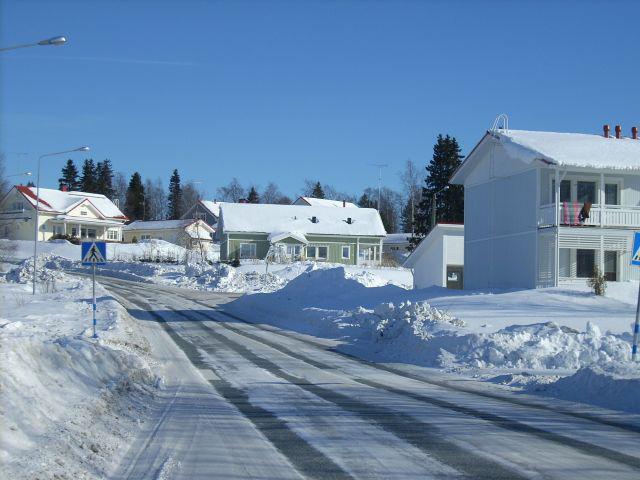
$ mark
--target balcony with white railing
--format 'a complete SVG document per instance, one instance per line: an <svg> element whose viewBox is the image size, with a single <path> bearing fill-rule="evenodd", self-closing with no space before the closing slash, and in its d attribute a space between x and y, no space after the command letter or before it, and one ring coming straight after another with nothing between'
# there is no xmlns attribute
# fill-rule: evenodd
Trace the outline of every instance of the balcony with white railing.
<svg viewBox="0 0 640 480"><path fill-rule="evenodd" d="M559 205L558 222L561 226L588 226L620 228L640 228L640 207L613 205L592 205L588 212L588 216L586 219L581 213L585 204L574 202L564 202ZM554 226L556 221L555 212L555 204L549 204L540 206L538 214L538 227Z"/></svg>

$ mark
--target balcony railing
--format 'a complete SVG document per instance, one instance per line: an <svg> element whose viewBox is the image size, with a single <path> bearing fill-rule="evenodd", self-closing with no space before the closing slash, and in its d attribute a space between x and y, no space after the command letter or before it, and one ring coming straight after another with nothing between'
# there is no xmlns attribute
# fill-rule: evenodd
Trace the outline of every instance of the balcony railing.
<svg viewBox="0 0 640 480"><path fill-rule="evenodd" d="M580 222L580 214L583 204L575 202L564 202L559 205L559 224L563 226L594 226L613 227L640 228L640 207L609 205L602 207L599 205L592 205L589 212L589 217ZM548 204L540 207L538 217L538 226L551 226L555 225L555 204Z"/></svg>

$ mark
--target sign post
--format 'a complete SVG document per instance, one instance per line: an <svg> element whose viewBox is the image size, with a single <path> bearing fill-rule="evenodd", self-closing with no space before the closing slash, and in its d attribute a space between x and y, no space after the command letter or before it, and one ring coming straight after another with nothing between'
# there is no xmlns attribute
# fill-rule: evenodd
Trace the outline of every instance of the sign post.
<svg viewBox="0 0 640 480"><path fill-rule="evenodd" d="M96 265L106 265L106 242L94 241L90 242L83 242L81 251L82 263L83 266L92 266L92 276L93 286L92 290L93 334L92 338L98 338L96 330L96 308L97 310L96 302L95 285Z"/></svg>
<svg viewBox="0 0 640 480"><path fill-rule="evenodd" d="M638 348L638 343L640 331L640 286L639 289L637 305L633 336L632 353L632 361L635 362L637 358ZM632 252L631 265L640 266L640 232L635 232L634 237L633 248Z"/></svg>

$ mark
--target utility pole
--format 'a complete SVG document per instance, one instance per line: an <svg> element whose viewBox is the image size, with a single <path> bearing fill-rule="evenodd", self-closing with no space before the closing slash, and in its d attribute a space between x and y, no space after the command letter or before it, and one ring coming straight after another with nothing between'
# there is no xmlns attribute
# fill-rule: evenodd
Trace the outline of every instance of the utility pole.
<svg viewBox="0 0 640 480"><path fill-rule="evenodd" d="M381 204L381 195L382 173L382 168L384 168L388 167L388 164L370 164L370 166L373 166L378 168L378 199L377 206L378 212L380 212Z"/></svg>

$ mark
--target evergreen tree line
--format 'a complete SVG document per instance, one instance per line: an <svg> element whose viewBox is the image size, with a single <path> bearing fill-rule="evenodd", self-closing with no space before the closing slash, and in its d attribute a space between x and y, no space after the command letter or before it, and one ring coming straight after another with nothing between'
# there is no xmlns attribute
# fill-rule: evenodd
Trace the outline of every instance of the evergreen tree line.
<svg viewBox="0 0 640 480"><path fill-rule="evenodd" d="M462 223L464 206L463 187L449 184L449 180L464 158L455 137L439 135L433 149L433 155L422 174L414 162L409 159L400 175L403 186L403 194L386 187L380 189L373 187L365 188L359 197L338 190L317 180L305 179L300 196L351 202L362 208L377 208L387 233L400 232L410 233L412 249L433 229L433 216L435 212L435 223L443 222ZM168 190L165 190L161 179L143 181L139 172L134 172L128 181L122 173L114 172L110 159L95 163L92 159L85 159L80 173L72 160L68 160L62 171L59 181L60 189L98 193L115 200L126 215L132 220L180 219L203 195L193 182L182 183L178 170L174 169L169 180ZM270 181L262 191L255 185L244 187L235 176L228 184L218 188L216 201L279 204L291 204L294 200L280 191L276 183Z"/></svg>

